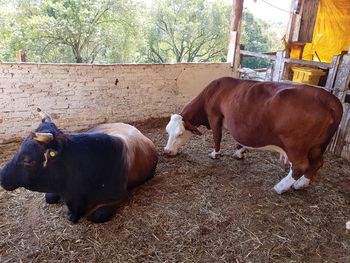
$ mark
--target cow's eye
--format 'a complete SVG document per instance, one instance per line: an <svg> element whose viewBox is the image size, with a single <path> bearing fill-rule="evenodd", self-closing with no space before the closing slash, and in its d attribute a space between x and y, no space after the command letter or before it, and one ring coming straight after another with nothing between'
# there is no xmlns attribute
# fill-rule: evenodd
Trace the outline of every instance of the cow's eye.
<svg viewBox="0 0 350 263"><path fill-rule="evenodd" d="M49 158L55 158L57 156L58 152L56 150L50 149L49 149L47 153Z"/></svg>

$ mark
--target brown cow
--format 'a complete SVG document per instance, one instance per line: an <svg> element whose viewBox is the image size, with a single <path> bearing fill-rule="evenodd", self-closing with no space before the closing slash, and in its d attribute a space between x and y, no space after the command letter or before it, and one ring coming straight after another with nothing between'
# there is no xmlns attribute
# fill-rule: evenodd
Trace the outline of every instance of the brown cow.
<svg viewBox="0 0 350 263"><path fill-rule="evenodd" d="M179 148L189 140L191 133L199 135L202 133L196 128L202 125L213 131L214 144L215 148L209 156L214 159L220 154L220 146L223 125L240 145L235 155L240 158L245 149L254 149L269 150L279 152L282 158L289 161L291 165L290 173L274 187L275 191L280 194L292 188L299 189L307 187L318 170L323 164L323 154L341 120L343 110L340 101L333 95L322 89L303 84L292 84L269 82L262 82L225 77L213 81L196 97L185 106L181 113L172 115L166 129L169 135L169 139L164 150L167 154L176 155Z"/></svg>

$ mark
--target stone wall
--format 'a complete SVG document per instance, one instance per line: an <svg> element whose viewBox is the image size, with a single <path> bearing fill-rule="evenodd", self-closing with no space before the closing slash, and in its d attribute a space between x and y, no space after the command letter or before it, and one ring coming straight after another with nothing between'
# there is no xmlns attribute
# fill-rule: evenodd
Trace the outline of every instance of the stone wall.
<svg viewBox="0 0 350 263"><path fill-rule="evenodd" d="M75 131L85 129L98 123L122 121L127 122L147 119L154 117L165 117L171 113L178 112L186 102L192 98L212 80L222 76L230 76L232 72L229 63L181 64L157 64L153 65L137 64L94 65L72 64L31 64L23 63L19 64L5 63L0 65L0 143L17 138L23 138L30 131L37 127L39 120L35 111L38 107L52 115L57 125L65 131Z"/></svg>

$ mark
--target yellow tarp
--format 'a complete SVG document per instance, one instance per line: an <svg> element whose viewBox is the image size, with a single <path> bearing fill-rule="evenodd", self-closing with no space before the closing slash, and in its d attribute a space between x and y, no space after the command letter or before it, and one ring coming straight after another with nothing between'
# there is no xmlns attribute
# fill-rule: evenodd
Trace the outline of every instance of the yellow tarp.
<svg viewBox="0 0 350 263"><path fill-rule="evenodd" d="M324 62L331 62L333 56L339 54L343 51L347 51L350 46L350 0L320 0L319 3L312 42L305 45L302 58L305 60L314 60ZM291 56L294 54L298 54L297 50L292 50L295 48L292 48Z"/></svg>

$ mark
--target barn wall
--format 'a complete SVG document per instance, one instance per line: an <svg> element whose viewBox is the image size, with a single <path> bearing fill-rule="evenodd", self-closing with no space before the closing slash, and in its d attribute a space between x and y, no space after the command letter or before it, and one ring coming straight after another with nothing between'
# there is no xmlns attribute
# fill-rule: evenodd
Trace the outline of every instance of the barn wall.
<svg viewBox="0 0 350 263"><path fill-rule="evenodd" d="M180 110L184 103L193 97L210 81L221 76L228 76L232 74L229 64L225 63L147 65L143 64L86 65L79 64L19 64L5 63L0 65L0 143L16 137L21 138L38 125L38 119L35 110L38 106L53 116L58 126L67 131L73 131L85 129L101 122L131 121L142 120L154 117L164 117Z"/></svg>

